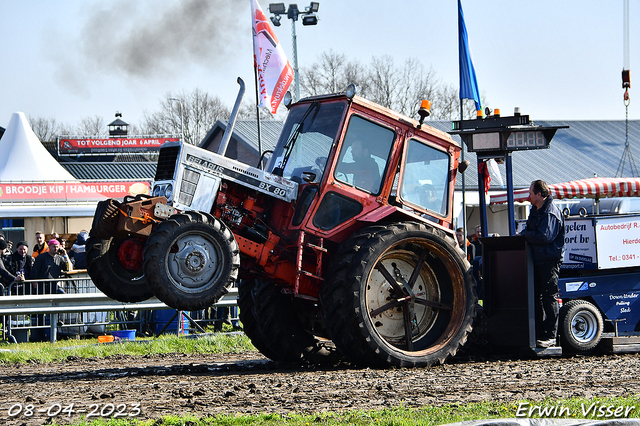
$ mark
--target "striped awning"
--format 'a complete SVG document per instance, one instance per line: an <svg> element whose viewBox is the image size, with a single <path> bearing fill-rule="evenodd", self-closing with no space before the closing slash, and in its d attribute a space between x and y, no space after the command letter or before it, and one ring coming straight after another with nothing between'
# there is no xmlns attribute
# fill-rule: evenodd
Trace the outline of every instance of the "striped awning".
<svg viewBox="0 0 640 426"><path fill-rule="evenodd" d="M550 193L555 199L572 198L600 198L613 197L636 196L640 196L640 178L600 178L596 177L568 182L549 185ZM514 191L514 201L519 202L529 201L529 188ZM501 193L490 196L490 204L501 204L507 202L507 193Z"/></svg>

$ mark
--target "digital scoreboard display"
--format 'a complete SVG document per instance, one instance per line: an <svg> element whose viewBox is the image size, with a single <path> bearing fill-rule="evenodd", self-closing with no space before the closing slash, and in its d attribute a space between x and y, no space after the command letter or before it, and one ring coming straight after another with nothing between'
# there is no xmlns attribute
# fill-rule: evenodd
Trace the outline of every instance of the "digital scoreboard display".
<svg viewBox="0 0 640 426"><path fill-rule="evenodd" d="M459 135L469 151L481 153L485 156L495 155L500 156L513 151L522 151L549 148L550 142L558 129L566 128L569 126L536 126L529 120L529 116L517 114L509 117L492 116L471 120L453 121L451 134Z"/></svg>
<svg viewBox="0 0 640 426"><path fill-rule="evenodd" d="M501 131L467 134L460 134L461 137L471 152L477 152L494 151L498 152L527 150L538 149L545 149L549 147L550 139L543 130L528 130L526 131Z"/></svg>
<svg viewBox="0 0 640 426"><path fill-rule="evenodd" d="M543 131L521 131L517 132L514 132L510 134L506 142L506 149L510 151L514 150L531 149L541 149L548 148L549 143Z"/></svg>
<svg viewBox="0 0 640 426"><path fill-rule="evenodd" d="M469 148L473 151L480 150L500 150L501 146L500 141L500 132L493 132L491 133L477 133L472 135L472 146Z"/></svg>

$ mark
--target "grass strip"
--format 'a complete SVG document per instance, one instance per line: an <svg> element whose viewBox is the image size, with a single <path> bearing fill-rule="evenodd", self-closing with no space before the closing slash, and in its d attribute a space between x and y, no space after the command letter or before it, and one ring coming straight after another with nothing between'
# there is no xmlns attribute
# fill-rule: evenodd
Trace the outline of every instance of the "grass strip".
<svg viewBox="0 0 640 426"><path fill-rule="evenodd" d="M78 420L72 423L55 423L61 419L56 419L50 424L81 426L233 426L271 425L304 426L362 425L399 426L419 425L432 426L474 420L505 418L572 419L609 420L640 417L640 395L629 397L581 399L532 401L521 400L506 404L490 402L461 405L453 404L416 408L398 407L367 411L357 410L334 413L301 414L297 413L283 414L262 414L252 415L230 414L202 417L192 415L176 416L170 415L155 419L140 420L136 419L97 419L89 422Z"/></svg>

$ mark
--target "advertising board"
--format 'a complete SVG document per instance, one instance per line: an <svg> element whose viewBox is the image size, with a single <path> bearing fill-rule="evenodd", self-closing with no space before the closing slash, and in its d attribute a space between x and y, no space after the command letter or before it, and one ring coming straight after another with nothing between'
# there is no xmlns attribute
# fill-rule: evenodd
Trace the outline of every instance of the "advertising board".
<svg viewBox="0 0 640 426"><path fill-rule="evenodd" d="M595 218L594 221L595 232L598 246L597 253L598 269L606 269L640 266L640 216L624 216Z"/></svg>
<svg viewBox="0 0 640 426"><path fill-rule="evenodd" d="M562 269L597 269L597 259L596 240L594 226L592 218L565 218L565 251Z"/></svg>
<svg viewBox="0 0 640 426"><path fill-rule="evenodd" d="M115 198L120 199L127 195L134 196L140 194L149 194L150 188L150 181L110 181L108 182L15 182L0 183L0 203L50 202L67 201L83 201L100 200L108 198Z"/></svg>
<svg viewBox="0 0 640 426"><path fill-rule="evenodd" d="M58 143L58 152L62 155L93 154L121 153L136 152L147 152L158 151L165 142L179 141L178 137L131 137L129 138L59 138Z"/></svg>

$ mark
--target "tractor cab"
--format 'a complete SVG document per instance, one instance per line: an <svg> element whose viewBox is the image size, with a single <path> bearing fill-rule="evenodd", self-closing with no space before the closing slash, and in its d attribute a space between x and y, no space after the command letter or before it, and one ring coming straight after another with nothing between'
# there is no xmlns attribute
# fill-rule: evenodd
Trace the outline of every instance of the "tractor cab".
<svg viewBox="0 0 640 426"><path fill-rule="evenodd" d="M435 223L451 230L453 186L460 147L446 134L438 131L359 97L343 94L309 97L292 106L266 171L299 183L299 196L289 229L301 229L337 242L365 224L383 219L404 219L408 216L418 221Z"/></svg>

